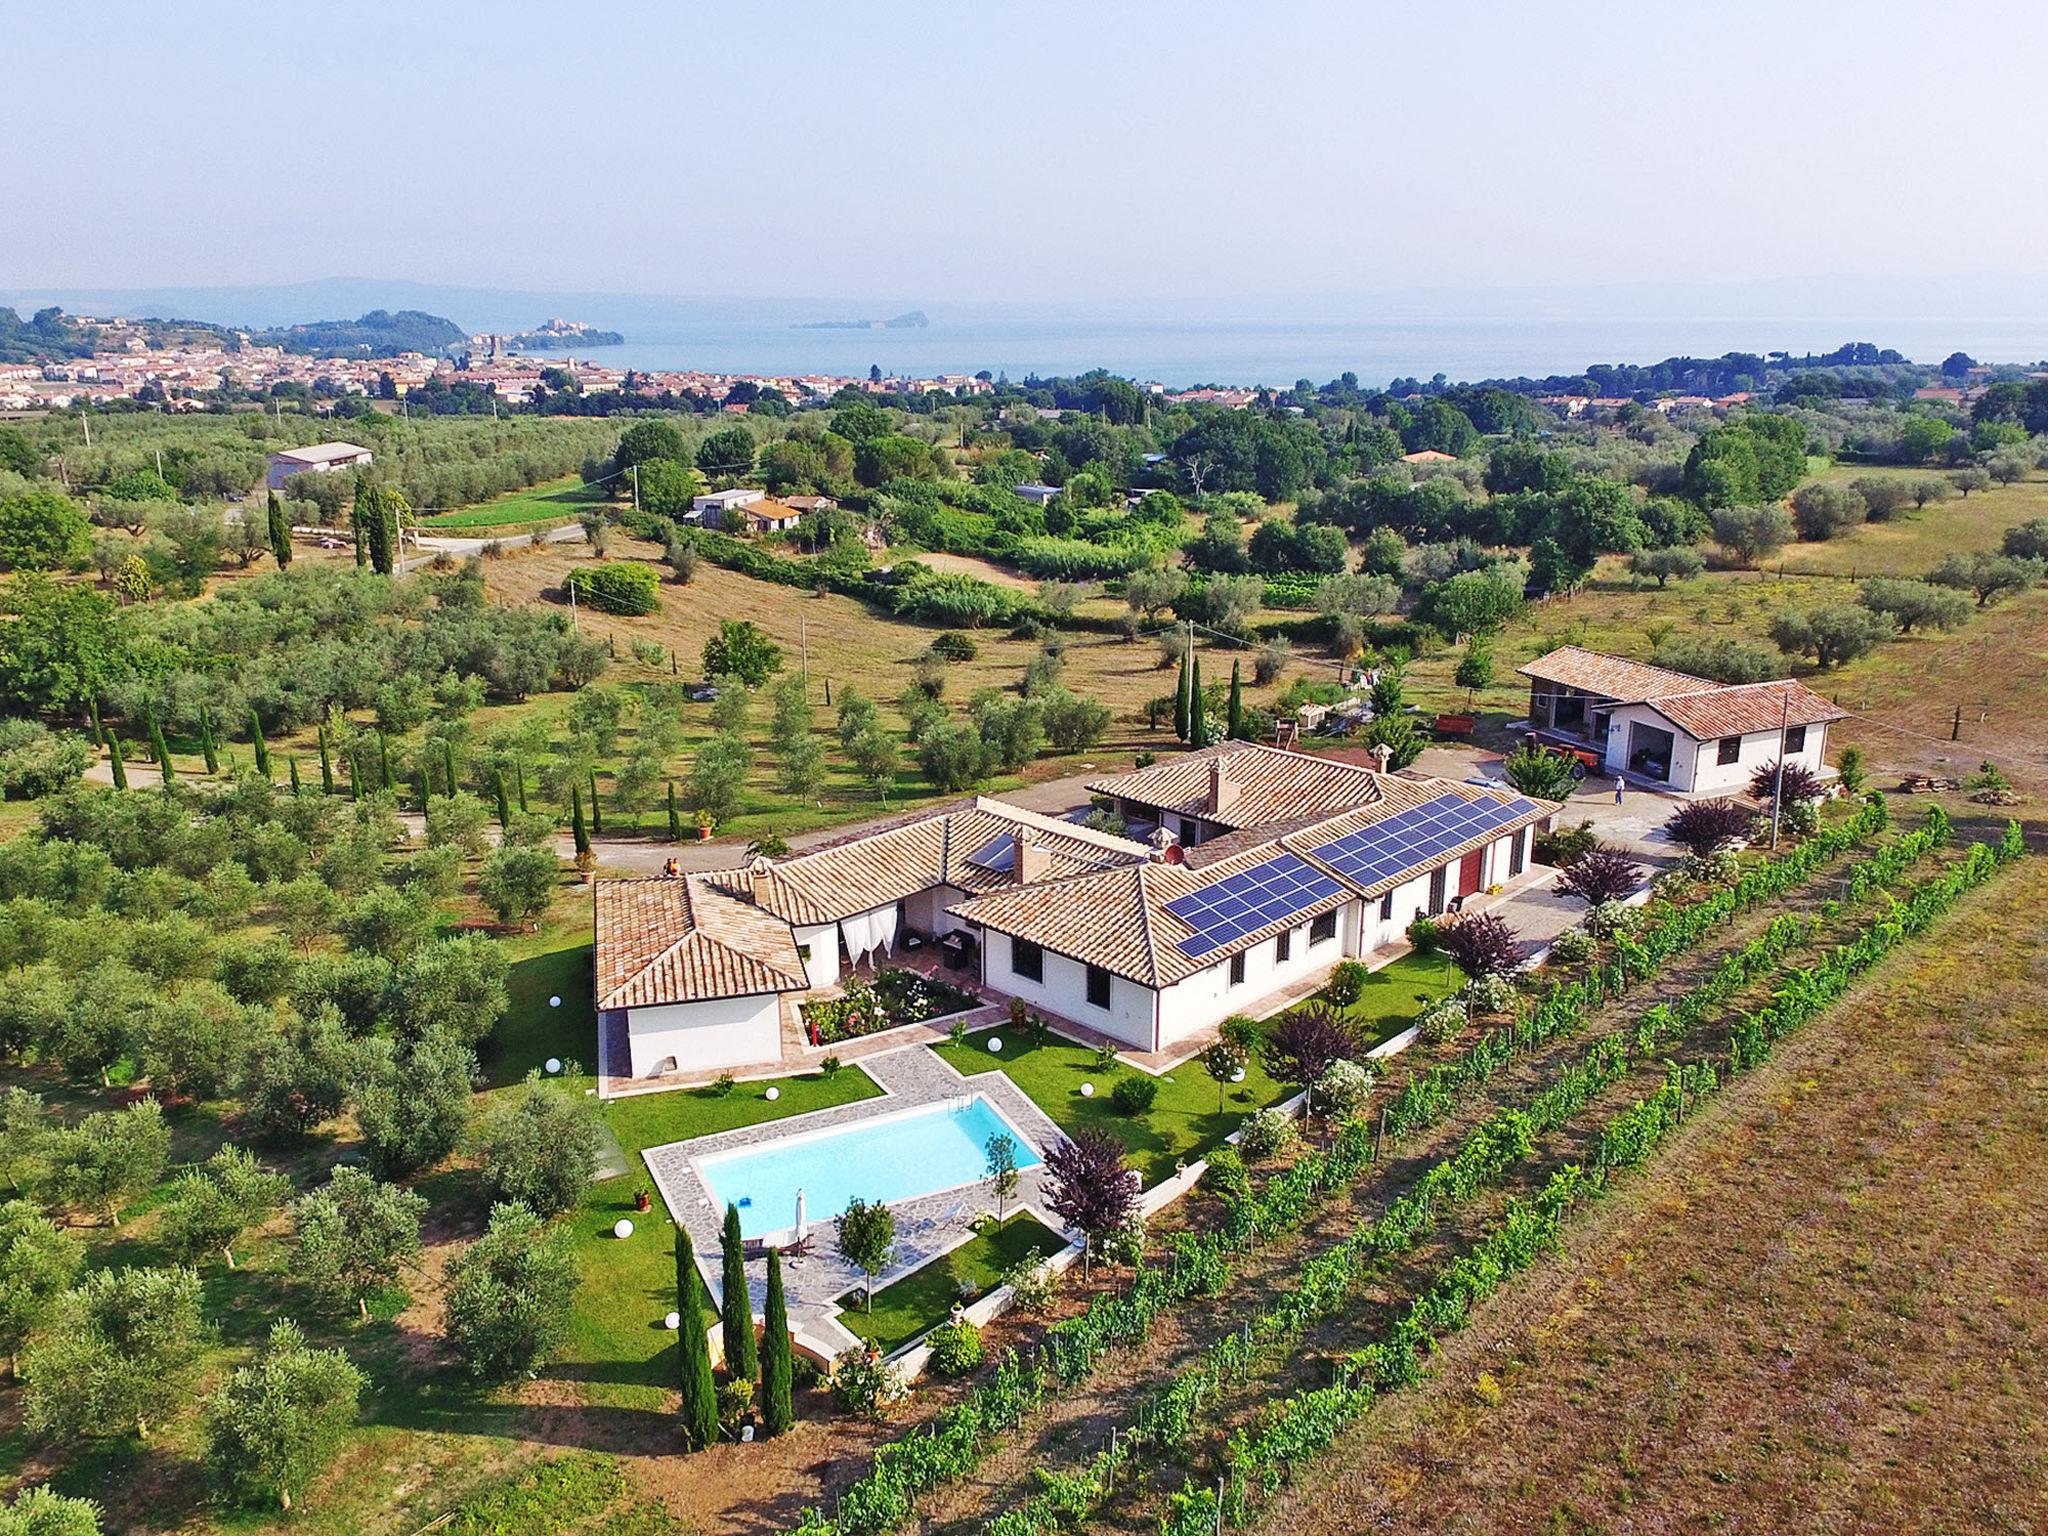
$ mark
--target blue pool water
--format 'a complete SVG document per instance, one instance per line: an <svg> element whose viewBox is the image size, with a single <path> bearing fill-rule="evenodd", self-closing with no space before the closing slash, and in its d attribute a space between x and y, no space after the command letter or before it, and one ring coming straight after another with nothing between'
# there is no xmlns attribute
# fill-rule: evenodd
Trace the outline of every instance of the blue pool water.
<svg viewBox="0 0 2048 1536"><path fill-rule="evenodd" d="M739 1204L743 1236L751 1238L785 1231L794 1225L798 1189L805 1192L807 1219L813 1231L825 1231L853 1198L891 1203L980 1181L985 1173L987 1139L999 1133L1012 1137L1019 1169L1038 1166L1040 1159L1022 1135L985 1100L978 1096L961 1105L941 1105L701 1158L697 1164L721 1212L728 1203Z"/></svg>

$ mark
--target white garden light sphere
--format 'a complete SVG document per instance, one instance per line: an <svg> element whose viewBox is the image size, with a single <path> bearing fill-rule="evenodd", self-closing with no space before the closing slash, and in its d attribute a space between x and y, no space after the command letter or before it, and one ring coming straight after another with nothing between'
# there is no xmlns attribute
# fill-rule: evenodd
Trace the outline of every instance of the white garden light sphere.
<svg viewBox="0 0 2048 1536"><path fill-rule="evenodd" d="M1000 1053L1003 1048L1003 1043L1000 1037L991 1037L987 1044L987 1049L992 1053Z"/></svg>
<svg viewBox="0 0 2048 1536"><path fill-rule="evenodd" d="M563 1064L559 1057L549 1057L545 1063L545 1070L550 1075L560 1074Z"/></svg>
<svg viewBox="0 0 2048 1536"><path fill-rule="evenodd" d="M634 1224L630 1219L620 1218L615 1224L612 1230L615 1238L622 1239L630 1237L634 1231Z"/></svg>
<svg viewBox="0 0 2048 1536"><path fill-rule="evenodd" d="M1230 1081L1233 1083L1240 1083L1244 1081L1246 1076L1246 1072L1244 1068L1238 1068L1232 1075Z"/></svg>
<svg viewBox="0 0 2048 1536"><path fill-rule="evenodd" d="M765 1091L764 1097L767 1101L773 1102L779 1099L780 1095L780 1088L775 1086L770 1086Z"/></svg>
<svg viewBox="0 0 2048 1536"><path fill-rule="evenodd" d="M1095 1085L1091 1082L1084 1082L1080 1088L1081 1095L1085 1098L1093 1098L1095 1091Z"/></svg>
<svg viewBox="0 0 2048 1536"><path fill-rule="evenodd" d="M552 1008L559 1008L563 1002L559 995L551 995L549 999L549 1006Z"/></svg>
<svg viewBox="0 0 2048 1536"><path fill-rule="evenodd" d="M671 1311L666 1314L664 1321L665 1328L670 1331L679 1331L680 1321L680 1314L675 1311Z"/></svg>

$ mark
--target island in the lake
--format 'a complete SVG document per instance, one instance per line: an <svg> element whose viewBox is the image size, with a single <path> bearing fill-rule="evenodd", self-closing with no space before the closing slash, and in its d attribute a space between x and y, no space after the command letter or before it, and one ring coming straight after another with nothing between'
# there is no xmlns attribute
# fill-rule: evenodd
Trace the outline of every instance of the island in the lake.
<svg viewBox="0 0 2048 1536"><path fill-rule="evenodd" d="M512 334L505 339L511 350L542 350L623 345L624 338L619 332L596 329L582 322L552 317L535 329Z"/></svg>
<svg viewBox="0 0 2048 1536"><path fill-rule="evenodd" d="M929 327L930 321L923 312L914 310L885 320L836 320L796 323L790 328L801 329L848 329L871 330L918 328Z"/></svg>

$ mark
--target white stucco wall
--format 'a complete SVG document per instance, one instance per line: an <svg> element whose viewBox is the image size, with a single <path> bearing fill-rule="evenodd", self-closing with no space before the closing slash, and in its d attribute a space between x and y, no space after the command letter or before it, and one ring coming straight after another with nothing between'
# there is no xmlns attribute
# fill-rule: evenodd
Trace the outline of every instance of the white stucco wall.
<svg viewBox="0 0 2048 1536"><path fill-rule="evenodd" d="M1319 944L1309 944L1310 923L1304 921L1293 929L1289 960L1276 962L1276 939L1267 938L1245 952L1245 980L1232 986L1227 958L1159 992L1160 1046L1165 1048L1238 1012L1257 1012L1262 1000L1329 967L1353 952L1360 915L1355 901L1338 910L1337 935Z"/></svg>
<svg viewBox="0 0 2048 1536"><path fill-rule="evenodd" d="M779 997L775 994L665 1005L627 1010L631 1074L650 1077L673 1056L676 1070L688 1072L752 1065L777 1060L781 1054Z"/></svg>
<svg viewBox="0 0 2048 1536"><path fill-rule="evenodd" d="M1048 950L1043 952L1043 980L1036 982L1013 972L1010 936L991 931L985 934L983 979L988 987L1109 1035L1139 1050L1153 1050L1154 992L1122 977L1111 976L1110 1008L1099 1008L1087 1001L1086 965Z"/></svg>
<svg viewBox="0 0 2048 1536"><path fill-rule="evenodd" d="M801 950L808 949L806 964L807 978L812 988L830 986L838 980L840 972L840 944L837 923L811 927L794 927L794 940Z"/></svg>
<svg viewBox="0 0 2048 1536"><path fill-rule="evenodd" d="M1751 777L1757 769L1777 760L1780 736L1777 730L1744 734L1738 763L1724 766L1718 763L1718 743L1714 741L1699 743L1697 766L1686 787L1697 793L1711 795L1746 794ZM1787 759L1819 773L1824 765L1826 725L1807 726L1805 745L1802 750L1787 754Z"/></svg>
<svg viewBox="0 0 2048 1536"><path fill-rule="evenodd" d="M904 902L906 924L909 928L936 937L969 926L946 910L949 906L965 900L970 893L958 887L943 885L910 895Z"/></svg>

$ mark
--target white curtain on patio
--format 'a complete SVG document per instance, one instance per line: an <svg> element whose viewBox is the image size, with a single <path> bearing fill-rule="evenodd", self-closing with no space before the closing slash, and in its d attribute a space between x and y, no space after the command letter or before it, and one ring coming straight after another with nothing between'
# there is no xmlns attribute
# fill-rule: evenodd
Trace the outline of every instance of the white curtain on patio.
<svg viewBox="0 0 2048 1536"><path fill-rule="evenodd" d="M893 905L874 910L841 920L840 929L849 956L856 963L877 948L889 953L898 932L898 909Z"/></svg>

